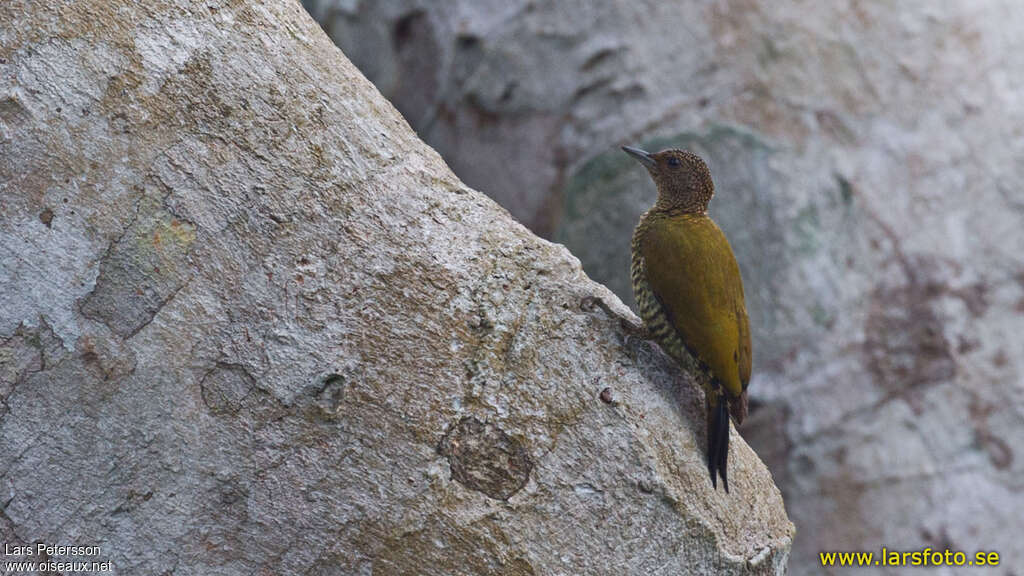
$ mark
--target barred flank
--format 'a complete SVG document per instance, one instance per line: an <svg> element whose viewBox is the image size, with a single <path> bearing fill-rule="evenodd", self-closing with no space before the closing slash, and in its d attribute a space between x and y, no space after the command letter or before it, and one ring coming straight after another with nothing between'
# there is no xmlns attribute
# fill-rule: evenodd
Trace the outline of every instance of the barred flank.
<svg viewBox="0 0 1024 576"><path fill-rule="evenodd" d="M680 337L647 281L645 261L641 254L640 243L652 220L652 215L649 211L642 218L634 233L631 244L631 276L633 292L641 317L659 345L666 353L683 366L695 364L707 375L711 375L707 364L689 349Z"/></svg>
<svg viewBox="0 0 1024 576"><path fill-rule="evenodd" d="M661 348L678 362L686 363L691 355L667 317L665 311L655 296L647 281L644 260L641 254L640 243L648 225L648 215L645 215L633 234L631 249L632 253L631 270L631 278L634 295L641 317Z"/></svg>

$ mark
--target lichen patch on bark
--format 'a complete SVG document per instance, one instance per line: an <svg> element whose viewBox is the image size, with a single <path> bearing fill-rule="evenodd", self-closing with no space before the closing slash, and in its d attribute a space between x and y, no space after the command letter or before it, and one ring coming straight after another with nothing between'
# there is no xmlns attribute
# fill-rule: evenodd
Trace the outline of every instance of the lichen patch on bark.
<svg viewBox="0 0 1024 576"><path fill-rule="evenodd" d="M529 479L534 463L524 444L494 424L482 422L473 417L466 417L450 428L442 440L439 449L449 462L453 479L471 489L476 490L496 499L508 499L524 487Z"/></svg>

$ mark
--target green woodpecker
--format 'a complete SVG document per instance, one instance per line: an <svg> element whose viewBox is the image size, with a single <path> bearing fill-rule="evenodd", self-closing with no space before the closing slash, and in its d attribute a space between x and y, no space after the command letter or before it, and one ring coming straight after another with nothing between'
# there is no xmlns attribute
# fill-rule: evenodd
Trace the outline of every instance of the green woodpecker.
<svg viewBox="0 0 1024 576"><path fill-rule="evenodd" d="M658 197L654 206L643 215L633 234L631 270L634 295L646 328L666 353L685 366L691 357L705 374L702 380L706 400L707 461L713 487L717 487L716 472L721 475L724 487L728 493L727 464L729 437L729 413L740 425L747 412L747 386L751 371L751 341L740 271L728 240L706 211L714 190L709 170L701 158L689 152L673 149L652 153L625 146L624 151L643 164L656 184Z"/></svg>

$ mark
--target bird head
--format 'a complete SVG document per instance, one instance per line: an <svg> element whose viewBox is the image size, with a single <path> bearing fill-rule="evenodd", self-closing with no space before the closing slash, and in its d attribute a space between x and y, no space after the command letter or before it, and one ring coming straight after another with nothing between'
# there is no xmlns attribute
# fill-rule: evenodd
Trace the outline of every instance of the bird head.
<svg viewBox="0 0 1024 576"><path fill-rule="evenodd" d="M705 213L714 190L710 172L704 161L698 156L690 152L677 149L668 149L653 154L633 147L623 146L622 149L645 166L655 183L658 191L658 199L655 207L659 209L689 213Z"/></svg>

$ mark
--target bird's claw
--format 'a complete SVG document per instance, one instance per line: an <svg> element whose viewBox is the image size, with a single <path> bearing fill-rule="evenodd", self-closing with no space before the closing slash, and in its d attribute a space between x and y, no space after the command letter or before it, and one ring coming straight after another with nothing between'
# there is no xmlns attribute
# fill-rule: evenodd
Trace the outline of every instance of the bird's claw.
<svg viewBox="0 0 1024 576"><path fill-rule="evenodd" d="M628 317L622 316L613 310L602 298L593 295L589 295L582 298L580 304L581 308L585 310L592 310L596 307L604 311L609 317L618 319L621 328L626 334L627 338L634 338L644 340L649 340L653 337L647 328L642 322L638 322Z"/></svg>
<svg viewBox="0 0 1024 576"><path fill-rule="evenodd" d="M641 322L635 322L631 319L623 317L620 320L620 324L623 330L626 332L627 336L642 340L651 340L653 336L648 329L646 325Z"/></svg>

